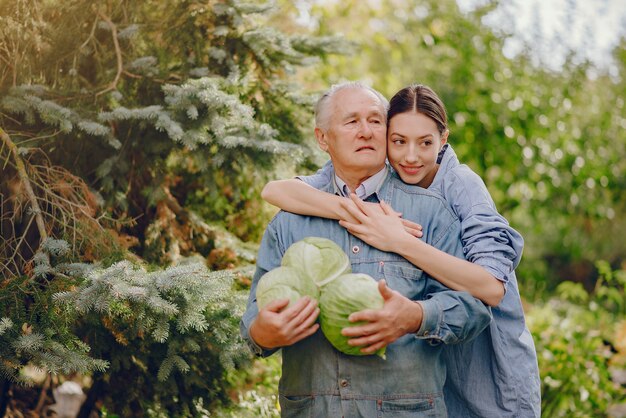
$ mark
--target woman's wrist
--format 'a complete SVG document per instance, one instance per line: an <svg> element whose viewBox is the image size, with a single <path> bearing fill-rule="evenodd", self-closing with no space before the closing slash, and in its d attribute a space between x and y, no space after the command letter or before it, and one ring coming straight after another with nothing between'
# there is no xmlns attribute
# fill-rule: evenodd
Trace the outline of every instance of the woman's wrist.
<svg viewBox="0 0 626 418"><path fill-rule="evenodd" d="M412 235L405 231L398 237L396 243L397 249L396 253L409 260L414 260L421 252L427 246L424 242Z"/></svg>

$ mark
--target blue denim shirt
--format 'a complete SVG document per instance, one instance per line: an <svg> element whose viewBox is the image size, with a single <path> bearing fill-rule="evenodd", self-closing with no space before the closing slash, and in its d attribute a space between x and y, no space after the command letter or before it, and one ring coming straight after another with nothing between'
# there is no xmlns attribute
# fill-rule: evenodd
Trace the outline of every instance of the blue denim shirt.
<svg viewBox="0 0 626 418"><path fill-rule="evenodd" d="M506 293L500 304L492 310L493 320L485 331L471 342L445 348L448 376L444 389L447 408L451 418L537 418L541 416L540 379L534 342L526 324L514 270L520 262L523 248L523 239L497 211L496 207L482 179L467 166L461 164L451 146L447 143L441 155L439 171L428 189L444 197L461 223L461 239L465 258L483 267L497 278L505 283ZM329 161L317 174L299 178L314 187L322 189L332 178L332 165Z"/></svg>
<svg viewBox="0 0 626 418"><path fill-rule="evenodd" d="M331 239L343 248L349 256L354 272L370 274L376 281L384 278L391 288L422 304L424 315L421 327L415 335L406 335L387 346L386 361L376 356L352 356L343 354L334 349L320 331L296 344L282 348L282 373L279 385L279 396L282 416L341 417L383 417L387 416L446 417L447 413L442 391L446 374L446 366L442 356L443 348L448 344L459 343L477 336L490 323L490 311L484 304L466 293L450 290L396 254L379 251L351 235L334 220L303 216L281 211L269 224L261 244L247 308L241 322L241 334L258 354L266 356L276 350L263 350L254 343L249 335L249 328L258 313L255 295L256 284L263 274L279 266L283 254L290 245L308 236L318 236ZM404 184L395 174L389 173L378 189L368 200L389 202L407 218L424 226L424 241L444 251L462 257L459 221L440 197L424 189ZM334 193L334 181L321 190Z"/></svg>
<svg viewBox="0 0 626 418"><path fill-rule="evenodd" d="M523 238L499 213L482 179L466 165L460 163L451 145L447 145L439 169L429 189L443 196L460 220L464 255L467 259L483 267L506 285L506 292L500 304L492 310L494 320L482 334L470 343L446 348L445 354L449 376L445 392L450 415L456 417L481 418L539 418L541 414L541 387L536 352L532 336L526 325L517 282L514 270L520 262L523 248Z"/></svg>

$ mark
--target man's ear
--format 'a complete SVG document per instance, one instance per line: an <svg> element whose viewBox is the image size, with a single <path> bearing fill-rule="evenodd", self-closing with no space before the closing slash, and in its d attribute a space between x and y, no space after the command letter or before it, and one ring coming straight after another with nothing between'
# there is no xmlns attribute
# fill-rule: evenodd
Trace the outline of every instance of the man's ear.
<svg viewBox="0 0 626 418"><path fill-rule="evenodd" d="M328 152L328 148L327 137L324 131L320 128L316 127L314 131L319 146L323 151Z"/></svg>

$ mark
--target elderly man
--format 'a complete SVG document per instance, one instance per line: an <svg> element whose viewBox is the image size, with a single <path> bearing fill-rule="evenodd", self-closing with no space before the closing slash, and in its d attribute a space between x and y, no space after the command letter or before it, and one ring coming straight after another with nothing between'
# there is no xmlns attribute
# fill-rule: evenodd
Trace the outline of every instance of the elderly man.
<svg viewBox="0 0 626 418"><path fill-rule="evenodd" d="M262 241L247 308L241 323L242 335L258 355L267 356L282 348L283 363L279 397L282 416L347 417L371 417L401 412L405 417L447 417L442 391L447 370L441 356L442 344L456 343L475 337L489 324L490 314L486 307L467 293L452 291L413 266L399 255L380 251L351 235L335 221L281 212L269 224ZM316 110L316 136L321 148L329 153L335 169L335 180L324 190L342 195L354 192L367 201L377 202L384 200L409 219L424 226L423 240L446 252L462 257L459 222L441 198L421 188L404 184L385 167L386 100L378 92L357 83L346 83L332 88L319 100ZM274 301L259 312L254 291L261 276L279 265L288 246L308 236L317 236L333 240L349 255L353 272L369 274L377 280L385 302L382 310L369 312L368 322L361 335L350 334L356 341L370 347L373 335L387 344L386 360L373 356L350 356L335 350L320 331L316 320L319 310L314 300L303 298L288 308L288 300Z"/></svg>

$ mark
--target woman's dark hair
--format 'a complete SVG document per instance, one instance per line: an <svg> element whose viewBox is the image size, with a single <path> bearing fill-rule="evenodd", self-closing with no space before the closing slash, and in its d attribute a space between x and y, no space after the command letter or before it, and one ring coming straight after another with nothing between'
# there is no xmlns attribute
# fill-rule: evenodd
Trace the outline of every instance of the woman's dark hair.
<svg viewBox="0 0 626 418"><path fill-rule="evenodd" d="M423 114L433 120L436 124L440 134L444 134L447 129L447 116L444 104L438 96L430 87L420 84L414 84L401 89L390 99L387 120L388 124L394 116L398 114L412 111Z"/></svg>

